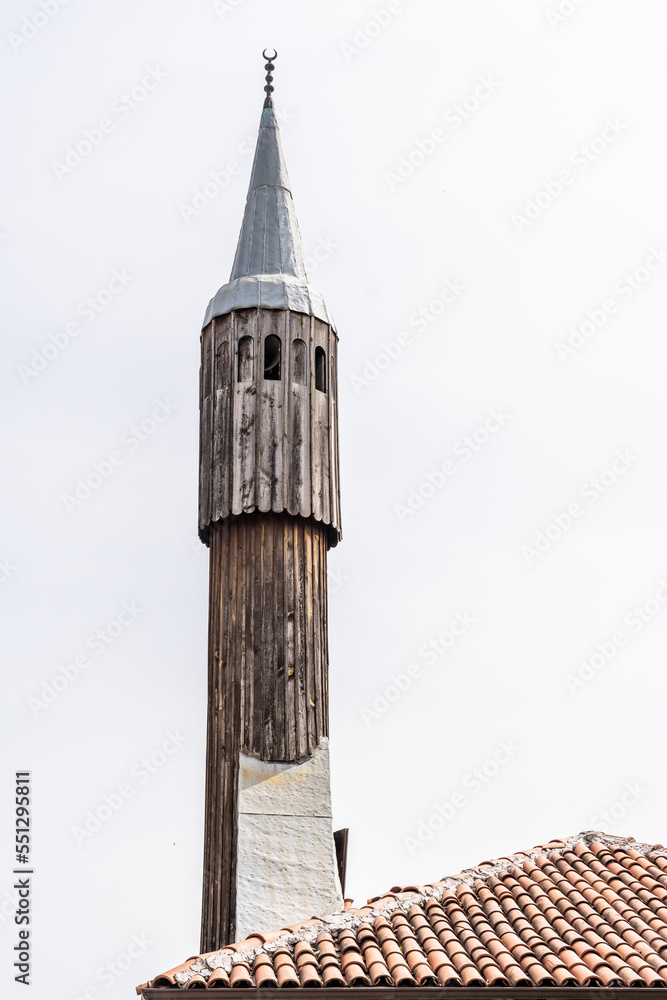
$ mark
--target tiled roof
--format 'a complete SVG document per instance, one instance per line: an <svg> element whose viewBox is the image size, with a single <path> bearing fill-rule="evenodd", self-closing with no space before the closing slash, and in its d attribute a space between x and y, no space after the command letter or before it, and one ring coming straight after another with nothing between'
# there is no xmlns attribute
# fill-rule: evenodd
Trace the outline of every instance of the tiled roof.
<svg viewBox="0 0 667 1000"><path fill-rule="evenodd" d="M311 920L270 934L259 933L217 952L193 958L142 987L200 988L227 987L501 986L518 987L667 987L667 851L660 845L637 844L634 840L587 832L489 862L427 886L398 886L359 909Z"/></svg>

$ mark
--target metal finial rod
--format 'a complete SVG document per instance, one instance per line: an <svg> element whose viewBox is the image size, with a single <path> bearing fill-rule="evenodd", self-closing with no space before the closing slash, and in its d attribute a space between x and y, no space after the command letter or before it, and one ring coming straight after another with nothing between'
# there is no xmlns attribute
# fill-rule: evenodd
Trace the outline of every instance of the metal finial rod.
<svg viewBox="0 0 667 1000"><path fill-rule="evenodd" d="M265 66L267 72L266 77L266 83L264 90L266 93L266 97L264 103L264 108L272 108L273 104L271 95L274 89L272 82L273 78L272 73L275 67L273 61L277 56L277 51L274 49L273 55L267 55L267 48L262 52L263 58L267 59Z"/></svg>

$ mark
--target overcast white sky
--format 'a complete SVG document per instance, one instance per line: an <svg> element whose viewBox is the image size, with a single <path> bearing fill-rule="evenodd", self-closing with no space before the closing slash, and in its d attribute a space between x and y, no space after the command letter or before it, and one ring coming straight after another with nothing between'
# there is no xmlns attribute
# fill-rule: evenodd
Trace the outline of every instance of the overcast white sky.
<svg viewBox="0 0 667 1000"><path fill-rule="evenodd" d="M344 541L330 556L331 728L335 827L350 827L348 891L359 902L396 884L432 881L478 862L593 826L653 843L667 838L664 717L667 629L666 306L667 262L665 7L661 0L562 0L528 0L412 0L325 4L299 0L69 0L5 0L0 17L3 93L1 187L3 475L0 590L4 671L0 891L0 980L3 996L24 996L12 980L13 774L31 768L34 794L34 995L115 1000L198 950L203 804L208 553L196 539L199 331L206 304L231 270L262 101L264 46L276 46L275 97L283 118L282 138L312 281L323 293L338 323ZM76 833L106 797L123 803L93 836ZM458 617L460 633L431 654L426 648ZM87 498L78 483L96 471L107 471Z"/></svg>

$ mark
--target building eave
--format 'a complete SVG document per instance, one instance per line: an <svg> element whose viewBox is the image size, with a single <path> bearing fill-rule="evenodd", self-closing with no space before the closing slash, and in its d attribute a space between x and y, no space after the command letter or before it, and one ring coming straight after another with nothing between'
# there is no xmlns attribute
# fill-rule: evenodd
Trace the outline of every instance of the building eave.
<svg viewBox="0 0 667 1000"><path fill-rule="evenodd" d="M463 1000L469 998L496 1000L510 997L514 1000L589 1000L647 1000L651 997L658 997L662 1000L666 997L665 988L644 987L640 988L630 987L478 987L357 987L331 988L289 988L252 989L252 996L257 997L286 1000L349 1000L351 995L357 1000L413 1000L417 994L425 1000ZM243 988L211 988L206 991L212 997L224 997L228 1000L248 1000L250 990ZM175 988L147 988L140 992L144 1000L157 1000L174 995Z"/></svg>

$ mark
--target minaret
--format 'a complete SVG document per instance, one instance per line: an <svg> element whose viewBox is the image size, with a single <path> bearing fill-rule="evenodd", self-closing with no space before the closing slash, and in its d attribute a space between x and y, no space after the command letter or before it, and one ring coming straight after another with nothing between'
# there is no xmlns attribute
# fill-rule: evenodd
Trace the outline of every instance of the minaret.
<svg viewBox="0 0 667 1000"><path fill-rule="evenodd" d="M323 297L309 284L272 98L272 58L266 55L266 93L244 216L230 279L208 304L201 339L199 534L210 549L210 576L205 834L201 951L213 951L260 929L270 930L343 908L332 833L328 742L327 551L341 539L337 398L337 334Z"/></svg>

